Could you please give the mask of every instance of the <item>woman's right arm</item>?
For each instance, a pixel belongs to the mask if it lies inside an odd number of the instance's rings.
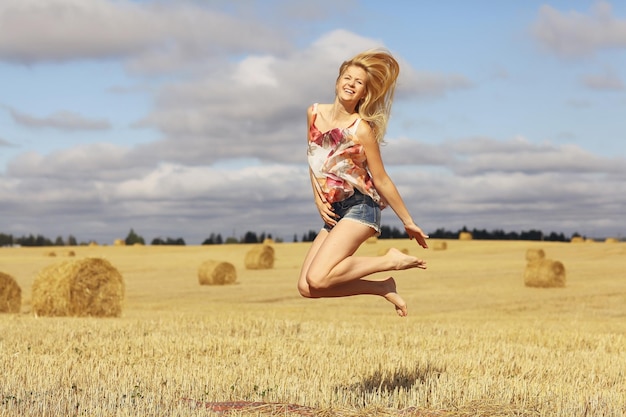
[[[311,169],[309,167],[309,174],[314,197],[314,201],[317,208],[323,221],[330,226],[334,226],[337,222],[336,217],[338,216],[333,212],[332,204],[327,201],[320,187],[320,186]],[[307,142],[308,144],[309,132],[312,121],[313,112],[313,106],[310,106],[307,111]]]

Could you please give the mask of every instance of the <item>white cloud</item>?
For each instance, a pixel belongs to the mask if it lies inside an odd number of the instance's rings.
[[[597,1],[589,15],[573,11],[566,13],[560,11],[548,5],[544,5],[540,8],[538,17],[532,28],[532,32],[537,41],[548,50],[560,56],[567,57],[579,57],[589,55],[601,50],[612,48],[626,48],[626,19],[620,19],[614,16],[611,4],[605,1]]]
[[[620,91],[624,90],[624,83],[616,72],[612,68],[607,68],[603,73],[597,74],[587,74],[581,78],[582,83],[587,87],[594,90],[616,91]]]
[[[232,54],[259,50],[278,52],[289,48],[288,44],[279,33],[251,19],[242,19],[202,6],[201,2],[178,1],[139,3],[126,0],[111,1],[105,0],[45,0],[3,0],[0,4],[0,60],[30,64],[39,62],[89,59],[132,58],[130,65],[137,70],[145,71],[158,70],[167,61],[172,65],[190,61],[204,61],[209,57],[221,54],[227,49]]]
[[[10,113],[14,121],[20,125],[33,128],[50,128],[68,131],[89,130],[107,130],[111,128],[111,124],[106,119],[98,119],[88,118],[74,112],[65,110],[58,111],[46,117],[37,117],[9,108]]]
[[[15,145],[8,141],[0,137],[0,147],[8,147],[15,146]]]
[[[135,175],[142,170],[141,159],[133,157],[131,150],[108,143],[97,143],[95,144],[81,145],[71,148],[54,152],[44,155],[31,151],[20,154],[7,165],[7,176],[14,178],[32,179],[43,178],[58,180],[75,180],[87,182],[94,181],[119,181],[131,174]]]

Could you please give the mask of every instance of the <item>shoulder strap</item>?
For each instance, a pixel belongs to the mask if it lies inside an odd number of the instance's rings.
[[[356,133],[360,122],[363,119],[359,118],[357,119],[356,119],[354,123],[350,129],[351,132]]]

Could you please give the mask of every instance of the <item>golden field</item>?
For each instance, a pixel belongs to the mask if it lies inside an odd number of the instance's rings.
[[[211,403],[251,401],[258,407],[232,410],[227,415],[414,416],[626,416],[626,243],[559,243],[551,242],[447,241],[447,250],[422,250],[411,240],[381,241],[363,244],[359,255],[376,255],[384,248],[394,246],[428,260],[428,269],[395,272],[398,290],[409,305],[409,316],[401,319],[384,299],[371,296],[313,300],[301,298],[296,289],[297,277],[308,243],[276,243],[273,270],[245,270],[244,259],[251,245],[183,246],[85,246],[69,248],[0,248],[0,271],[13,276],[22,289],[21,314],[0,314],[0,416],[224,416]],[[31,287],[40,269],[68,258],[70,248],[77,258],[102,256],[122,273],[127,291],[121,318],[35,317],[30,311]],[[544,248],[547,257],[564,263],[567,279],[565,288],[527,288],[523,282],[527,248]],[[237,269],[236,285],[200,286],[196,270],[205,260],[230,261]]]

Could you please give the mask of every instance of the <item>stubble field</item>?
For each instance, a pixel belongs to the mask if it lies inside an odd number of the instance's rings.
[[[250,245],[114,247],[74,247],[75,258],[104,257],[122,273],[127,287],[122,317],[118,318],[35,317],[30,311],[31,286],[38,272],[47,265],[68,259],[67,248],[0,248],[0,270],[15,278],[24,293],[21,314],[0,314],[0,416],[212,416],[216,415],[425,416],[625,416],[626,408],[626,243],[590,243],[447,241],[447,250],[422,250],[409,240],[383,241],[364,245],[357,254],[376,255],[384,248],[395,246],[427,260],[429,269],[395,272],[399,292],[409,304],[409,316],[401,319],[384,299],[371,296],[316,300],[302,299],[295,288],[298,274],[308,243],[275,243],[275,264],[272,270],[245,270],[243,261]],[[566,288],[540,289],[523,286],[526,249],[543,248],[548,258],[563,261],[567,275]],[[237,284],[225,286],[199,286],[197,267],[209,258],[233,263],[237,269]]]

